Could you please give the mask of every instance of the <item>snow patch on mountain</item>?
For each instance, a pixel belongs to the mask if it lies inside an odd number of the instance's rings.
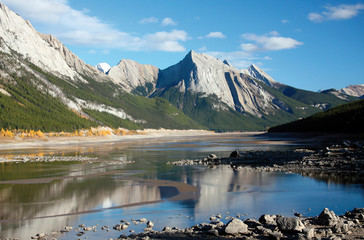
[[[103,62],[105,63],[100,63],[95,66],[97,69],[103,73],[107,74],[108,72],[111,68],[111,66],[107,63]]]
[[[76,99],[77,103],[77,105],[81,107],[82,109],[86,109],[95,110],[101,112],[105,112],[113,115],[118,117],[122,119],[127,119],[134,122],[139,123],[146,123],[146,121],[144,120],[136,120],[131,116],[126,113],[121,109],[119,109],[102,104],[97,103],[93,102],[85,101],[81,99]]]
[[[0,94],[2,94],[10,97],[12,95],[5,90],[5,89],[0,88]]]

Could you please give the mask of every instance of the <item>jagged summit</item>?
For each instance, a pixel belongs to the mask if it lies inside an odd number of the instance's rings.
[[[247,74],[254,78],[259,80],[263,82],[272,87],[274,87],[278,84],[281,84],[277,82],[270,76],[256,65],[254,64],[253,64],[247,69],[240,70],[245,74]]]
[[[356,85],[350,85],[342,89],[339,89],[338,92],[346,94],[352,96],[362,98],[364,98],[364,84],[360,84]]]
[[[35,30],[29,21],[25,20],[20,16],[12,11],[4,4],[0,2],[0,38],[1,40],[0,51],[11,54],[14,51],[22,56],[35,65],[58,76],[65,76],[73,80],[77,80],[77,79],[85,81],[82,76],[97,76],[97,79],[104,80],[106,76],[102,77],[97,70],[90,65],[86,64],[74,54],[55,37],[53,35],[40,33]]]
[[[178,88],[180,92],[188,92],[205,96],[216,96],[221,102],[234,109],[240,112],[247,112],[259,117],[263,113],[268,113],[274,108],[278,108],[272,101],[273,97],[268,93],[264,91],[260,85],[253,81],[251,77],[240,72],[240,70],[216,58],[202,53],[197,53],[191,50],[182,61],[162,71],[160,80],[158,80],[157,89]]]
[[[122,86],[125,91],[130,92],[135,92],[139,94],[147,96],[151,94],[155,89],[160,70],[156,67],[152,65],[144,65],[140,64],[135,61],[127,59],[122,59],[117,66],[112,67],[107,73],[110,78],[116,83]]]

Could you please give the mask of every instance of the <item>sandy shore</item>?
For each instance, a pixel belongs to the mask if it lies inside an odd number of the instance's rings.
[[[81,144],[104,143],[113,142],[130,141],[139,140],[171,138],[200,136],[212,136],[217,135],[222,133],[216,133],[212,131],[200,130],[179,130],[157,129],[145,129],[142,133],[134,135],[127,135],[91,136],[63,137],[53,137],[47,136],[40,138],[41,137],[27,138],[0,138],[0,150],[11,149],[22,149],[44,147],[49,147],[73,145]],[[242,134],[237,132],[235,134]],[[228,133],[233,134],[235,133]]]

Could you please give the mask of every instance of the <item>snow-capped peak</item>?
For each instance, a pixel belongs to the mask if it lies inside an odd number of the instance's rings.
[[[100,71],[106,74],[111,68],[111,66],[107,63],[100,63],[95,66],[99,71]]]

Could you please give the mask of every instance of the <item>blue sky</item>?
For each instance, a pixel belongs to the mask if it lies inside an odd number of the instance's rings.
[[[226,59],[238,68],[245,68],[253,63],[258,65],[276,80],[295,87],[314,91],[331,88],[339,89],[352,84],[364,84],[364,1],[276,0],[131,0],[107,0],[103,1],[83,0],[2,0],[8,7],[30,21],[38,31],[55,35],[70,49],[88,64],[95,65],[100,62],[106,62],[113,66],[123,59],[131,59],[143,64],[151,64],[163,69],[180,61],[191,50],[212,55],[221,59]]]

